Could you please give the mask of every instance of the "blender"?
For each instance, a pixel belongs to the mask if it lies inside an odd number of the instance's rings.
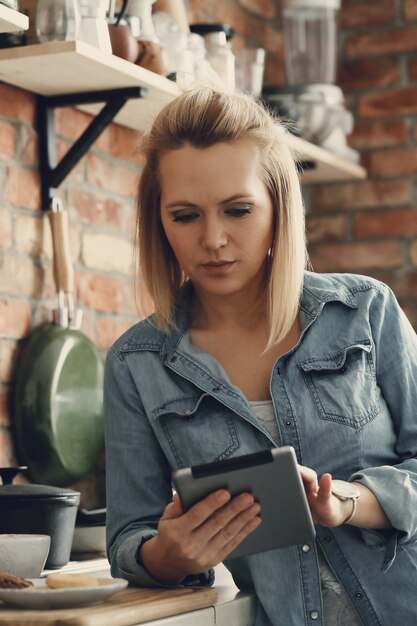
[[[283,0],[283,31],[286,86],[282,87],[271,86],[263,88],[263,97],[279,114],[293,121],[299,134],[305,139],[354,162],[359,162],[359,153],[347,145],[346,137],[353,129],[353,115],[345,108],[343,91],[335,84],[337,63],[337,18],[342,0]]]
[[[342,0],[284,0],[283,23],[284,52],[285,71],[288,85],[296,85],[318,83],[325,83],[330,84],[335,82],[337,53],[336,45],[337,27],[337,14]]]
[[[112,50],[107,21],[107,12],[109,8],[109,0],[78,0],[80,9],[81,21],[80,32],[77,38],[98,48],[103,52],[111,54]]]

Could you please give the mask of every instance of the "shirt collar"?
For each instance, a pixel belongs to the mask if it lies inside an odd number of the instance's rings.
[[[309,317],[314,318],[319,314],[326,303],[333,301],[338,301],[352,308],[357,308],[357,302],[352,291],[347,288],[344,284],[337,279],[337,275],[333,274],[322,274],[306,271],[300,301],[300,307]],[[175,316],[176,324],[176,328],[167,336],[162,349],[162,357],[164,358],[171,354],[177,347],[183,335],[188,329],[188,305],[192,292],[190,287],[185,292],[185,296],[181,305],[177,307]]]
[[[307,314],[313,317],[316,316],[327,302],[338,301],[352,308],[357,308],[358,304],[353,292],[340,281],[338,279],[336,274],[322,274],[306,271],[305,274],[300,306]]]

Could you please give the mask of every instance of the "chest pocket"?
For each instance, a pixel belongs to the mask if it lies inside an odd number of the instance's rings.
[[[359,429],[376,416],[379,410],[379,402],[371,340],[365,340],[348,346],[333,354],[319,358],[311,358],[298,364],[301,369],[308,388],[319,415],[322,419],[335,421]]]
[[[224,459],[233,454],[239,447],[239,443],[234,414],[208,394],[203,394],[172,400],[153,410],[153,415],[158,421],[173,455],[179,467],[212,462]]]

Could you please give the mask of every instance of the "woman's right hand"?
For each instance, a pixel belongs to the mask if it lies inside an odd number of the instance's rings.
[[[165,509],[158,526],[158,534],[141,546],[141,559],[148,572],[155,578],[167,584],[180,584],[187,575],[201,573],[218,564],[250,533],[261,523],[259,515],[260,506],[249,493],[243,493],[232,498],[227,490],[223,489],[214,492],[196,504],[184,513],[178,495],[174,494],[174,499]]]

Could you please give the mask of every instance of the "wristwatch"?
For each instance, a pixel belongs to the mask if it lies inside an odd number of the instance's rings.
[[[332,481],[332,494],[342,501],[351,500],[352,502],[352,508],[351,512],[348,516],[343,523],[347,523],[351,521],[354,515],[356,510],[357,500],[360,496],[360,492],[356,485],[346,481],[336,479]]]

